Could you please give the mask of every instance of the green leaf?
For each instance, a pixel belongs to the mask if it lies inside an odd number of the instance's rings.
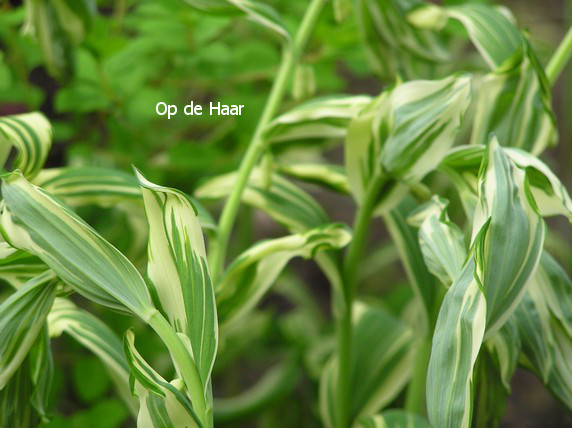
[[[419,227],[419,244],[428,270],[447,286],[459,276],[467,256],[462,232],[457,225],[450,221],[447,214],[448,201],[435,195],[431,201],[421,206],[413,213],[408,218],[409,223]]]
[[[192,408],[191,404],[185,395],[177,388],[180,382],[176,381],[169,383],[162,377],[143,359],[134,346],[134,336],[132,332],[127,330],[124,341],[124,351],[133,378],[131,391],[139,397],[140,407],[137,422],[137,426],[151,426],[159,428],[178,427],[200,427],[201,425]]]
[[[44,423],[48,420],[48,401],[53,378],[54,367],[50,338],[48,332],[47,324],[44,323],[43,330],[39,335],[35,343],[30,350],[28,357],[30,365],[30,375],[33,387],[33,391],[30,402]]]
[[[53,270],[63,281],[72,287],[79,293],[96,302],[120,311],[130,310],[145,321],[156,311],[144,281],[139,273],[129,260],[66,206],[44,191],[28,182],[18,171],[3,179],[2,190],[5,205],[0,219],[2,232],[7,241],[14,247],[27,251],[37,256]]]
[[[129,408],[133,414],[137,414],[138,408],[137,401],[133,399],[129,384],[129,369],[123,353],[123,347],[121,341],[111,329],[103,322],[88,312],[78,308],[69,300],[62,298],[56,298],[53,307],[48,316],[49,333],[51,337],[58,337],[64,332],[88,349],[102,361],[121,398]]]
[[[440,7],[429,3],[421,7],[413,10],[408,16],[409,21],[421,28],[440,29],[444,27],[448,19],[458,20],[465,28],[471,40],[489,67],[494,70],[504,64],[507,60],[516,58],[523,54],[524,38],[510,19],[501,11],[489,5],[472,3],[468,3],[449,7]]]
[[[217,314],[214,291],[207,263],[205,246],[197,211],[192,201],[182,192],[153,184],[145,179],[141,173],[136,172],[140,184],[150,229],[149,236],[147,275],[150,281],[150,286],[157,305],[178,333],[186,335],[190,340],[193,358],[201,376],[203,389],[207,390],[216,353],[218,337]]]
[[[371,97],[362,95],[357,96],[342,95],[336,96],[316,98],[303,103],[275,118],[270,124],[266,132],[266,138],[271,143],[280,143],[292,141],[303,141],[311,139],[327,139],[342,138],[346,135],[348,123],[365,107],[371,102]]]
[[[318,252],[333,249],[341,248],[348,244],[351,239],[350,231],[344,226],[340,224],[327,224],[301,233],[295,234],[280,238],[259,242],[236,258],[225,273],[216,289],[217,303],[221,323],[226,324],[244,314],[253,308],[268,290],[288,262],[295,257],[311,258],[316,256]]]
[[[46,272],[28,282],[5,300],[0,307],[0,330],[3,336],[0,346],[0,389],[5,386],[12,375],[16,372],[40,333],[47,315],[54,301],[57,281],[51,272]]]
[[[371,306],[357,302],[354,309],[351,372],[351,421],[375,413],[388,404],[395,398],[407,383],[411,375],[415,353],[415,340],[414,332],[405,323],[398,319],[382,308]],[[320,389],[321,415],[326,426],[332,426],[335,419],[334,397],[337,385],[337,356],[334,355],[322,374]],[[380,331],[385,332],[381,336]]]
[[[18,157],[14,160],[13,169],[20,169],[27,178],[32,178],[37,175],[42,168],[46,160],[47,156],[52,144],[52,129],[51,125],[42,113],[35,112],[9,116],[0,117],[0,163],[5,164],[11,148],[14,147],[18,150]]]
[[[521,351],[522,345],[517,324],[511,317],[498,332],[488,339],[485,343],[491,358],[498,370],[499,377],[506,392],[510,394],[511,388],[510,382],[517,366],[519,356]]]
[[[430,428],[431,426],[426,419],[418,415],[414,414],[398,409],[393,409],[391,410],[387,410],[381,413],[363,418],[359,420],[358,425],[359,428]]]
[[[417,3],[416,1],[398,0],[357,0],[356,5],[356,13],[360,30],[366,46],[368,56],[375,72],[383,78],[393,79],[397,75],[403,75],[410,78],[419,77],[429,74],[432,64],[445,62],[448,58],[448,54],[437,37],[433,32],[416,28],[407,21],[406,16],[409,9]]]

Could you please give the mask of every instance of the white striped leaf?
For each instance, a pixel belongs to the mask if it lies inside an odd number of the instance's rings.
[[[570,311],[570,299],[572,295],[572,282],[565,272],[549,254],[544,252],[538,269],[529,288],[529,294],[515,313],[513,317],[519,328],[523,344],[523,353],[525,357],[525,364],[535,372],[550,390],[563,404],[572,410],[572,365],[570,361],[572,354],[572,311]]]
[[[325,187],[340,193],[348,194],[350,191],[348,180],[343,167],[336,165],[312,163],[301,163],[297,164],[278,165],[278,171],[293,178],[307,182],[314,183]]]
[[[64,282],[89,299],[119,311],[130,311],[147,321],[151,315],[156,312],[144,280],[129,260],[66,206],[44,191],[28,182],[18,171],[3,179],[2,189],[4,204],[0,220],[3,235],[11,245],[36,255],[58,275]]]
[[[500,141],[510,146],[520,148],[534,154],[539,154],[557,142],[557,132],[554,114],[551,104],[551,90],[543,69],[526,39],[524,55],[510,62],[486,76],[481,80],[477,94],[476,109],[471,140],[471,144],[485,144],[488,140],[491,133],[496,134]]]
[[[248,184],[242,195],[242,201],[263,211],[280,223],[284,225],[292,232],[301,232],[328,222],[328,217],[322,208],[310,195],[300,188],[277,174],[272,175],[270,186],[265,186],[264,173],[261,169],[254,169],[250,176]],[[238,173],[234,172],[210,179],[197,188],[195,195],[200,199],[209,200],[217,200],[228,197],[235,184]]]
[[[15,250],[15,252],[8,256],[0,259],[0,279],[7,282],[11,286],[16,289],[21,287],[26,282],[48,270],[48,267],[37,257],[20,250]]]
[[[26,177],[31,178],[37,175],[42,168],[45,162],[52,143],[52,128],[50,123],[42,113],[35,112],[9,116],[0,117],[0,161],[3,165],[6,161],[12,147],[17,149],[18,155],[13,164],[13,169],[19,169]]]
[[[377,412],[392,401],[401,391],[411,377],[416,348],[414,332],[404,323],[382,308],[371,306],[359,302],[355,304],[353,324],[351,373],[350,416],[352,421]],[[335,419],[335,396],[337,388],[337,356],[335,353],[325,367],[320,382],[321,419],[327,427],[332,426]]]
[[[563,184],[547,165],[537,157],[523,150],[516,148],[506,147],[504,151],[511,161],[526,172],[529,186],[541,216],[563,215],[572,220],[572,200]],[[470,204],[476,207],[477,189],[477,174],[486,148],[481,145],[472,145],[470,146],[460,146],[452,149],[442,162],[440,169],[450,176],[461,193],[465,197],[475,200]]]
[[[32,183],[42,188],[51,194],[59,198],[72,207],[76,207],[88,205],[95,205],[103,207],[114,207],[125,208],[131,216],[136,216],[137,212],[131,207],[142,208],[142,196],[140,187],[135,177],[124,172],[108,168],[98,167],[66,167],[62,168],[51,168],[42,170]],[[190,198],[199,212],[199,217],[202,227],[209,230],[216,230],[216,225],[210,213],[196,199]]]
[[[192,408],[190,401],[180,389],[182,382],[176,381],[169,383],[148,364],[137,351],[134,344],[134,336],[131,330],[126,332],[124,343],[124,350],[132,377],[132,393],[139,397],[140,407],[137,421],[137,425],[141,427],[167,428],[174,427],[198,427],[202,426]]]
[[[47,403],[53,375],[53,362],[49,338],[44,323],[42,331],[37,337],[28,354],[20,366],[6,384],[0,391],[0,426],[14,428],[28,428],[32,426],[40,426],[49,422],[49,416],[47,412]]]
[[[371,97],[363,95],[345,95],[339,96],[316,98],[303,103],[280,115],[271,122],[266,131],[266,139],[272,143],[280,143],[294,141],[304,142],[311,139],[324,139],[343,138],[347,132],[347,126],[350,120],[357,116],[359,112],[371,102]]]
[[[422,417],[421,416],[398,409],[394,409],[390,410],[387,410],[381,413],[360,419],[357,427],[360,428],[429,428],[431,427],[427,420]]]
[[[264,295],[290,260],[295,257],[313,258],[321,251],[341,248],[348,244],[351,239],[350,231],[344,226],[340,224],[327,224],[301,233],[295,234],[280,238],[259,242],[236,258],[225,273],[217,287],[217,306],[222,323],[227,323],[243,315],[253,308]]]
[[[447,7],[442,7],[428,3],[423,6],[415,9],[408,15],[408,20],[421,28],[439,29],[443,28],[449,19],[458,20],[465,28],[472,42],[490,68],[494,70],[504,64],[507,60],[516,58],[523,54],[524,38],[511,20],[504,11],[488,5],[469,3]]]
[[[472,254],[459,275],[449,289],[441,306],[434,333],[431,355],[428,370],[426,391],[428,414],[432,426],[446,428],[467,428],[471,425],[473,370],[485,332],[487,306],[476,271],[476,264]]]
[[[183,192],[153,184],[144,178],[142,173],[136,172],[140,184],[150,229],[149,236],[147,275],[150,281],[150,287],[158,308],[162,311],[176,331],[189,337],[193,357],[203,383],[202,387],[206,391],[216,354],[218,337],[217,315],[214,292],[207,263],[204,240],[196,208],[192,202]]]
[[[396,75],[401,75],[411,78],[427,75],[431,70],[431,65],[447,61],[448,55],[438,38],[433,32],[416,28],[406,20],[407,11],[417,2],[398,0],[357,0],[356,5],[356,13],[360,30],[365,41],[368,56],[375,72],[383,78],[394,79]]]
[[[10,378],[21,365],[44,326],[45,320],[55,298],[57,280],[51,272],[47,272],[29,281],[5,300],[0,307],[0,331],[2,331],[2,338],[0,342],[0,390],[5,386]]]
[[[545,225],[537,209],[525,177],[525,173],[513,163],[494,138],[487,149],[483,158],[479,180],[479,202],[476,209],[473,225],[473,237],[479,232],[484,224],[489,223],[485,239],[486,244],[482,250],[477,252],[479,263],[483,268],[481,279],[487,300],[487,331],[489,335],[502,326],[523,297],[529,280],[533,274],[541,256],[544,239]]]
[[[121,341],[107,325],[88,312],[78,308],[69,300],[62,298],[56,298],[47,319],[50,337],[58,337],[65,332],[98,357],[104,365],[120,397],[135,416],[138,411],[138,403],[132,396],[129,384],[129,369],[124,355]]]
[[[419,244],[428,270],[448,287],[459,275],[467,257],[463,234],[457,225],[450,221],[447,214],[448,201],[435,195],[431,201],[421,206],[413,213],[408,218],[409,223],[419,228]]]
[[[413,81],[399,85],[391,92],[389,114],[381,117],[380,123],[376,124],[379,139],[383,142],[381,157],[382,168],[391,175],[408,183],[420,181],[425,175],[437,167],[453,145],[465,112],[469,105],[471,95],[470,78],[464,75],[454,76],[436,81]]]

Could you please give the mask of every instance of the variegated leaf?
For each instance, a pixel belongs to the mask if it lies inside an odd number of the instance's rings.
[[[304,142],[311,139],[323,139],[342,138],[346,135],[348,123],[365,107],[371,102],[371,97],[363,95],[353,96],[341,96],[318,98],[307,101],[282,114],[272,121],[266,132],[266,139],[272,143],[280,143],[292,141]]]
[[[150,366],[137,351],[134,344],[134,334],[127,330],[124,341],[124,351],[133,379],[131,391],[139,397],[140,407],[137,422],[137,426],[158,428],[179,427],[202,427],[188,399],[180,389],[182,382],[176,381],[169,383]]]
[[[7,282],[9,284],[14,288],[19,288],[28,281],[48,270],[47,265],[42,262],[39,258],[23,251],[16,249],[14,253],[6,257],[0,259],[0,279]]]
[[[328,217],[322,208],[310,195],[300,188],[277,174],[272,175],[270,185],[265,187],[264,172],[260,169],[254,169],[250,176],[248,184],[242,196],[243,202],[253,206],[265,212],[278,222],[283,224],[292,232],[301,232],[313,227],[316,227],[328,222]],[[198,188],[195,194],[199,199],[210,200],[217,200],[227,197],[233,188],[237,177],[237,172],[211,178]]]
[[[508,146],[517,147],[535,154],[540,154],[547,148],[556,144],[558,138],[554,114],[551,104],[551,90],[543,69],[529,43],[525,40],[523,55],[497,69],[492,73],[484,77],[479,86],[477,93],[476,110],[471,140],[471,144],[485,144],[488,140],[491,132],[498,136],[499,140]]]
[[[343,167],[327,164],[318,164],[301,163],[297,164],[278,165],[279,172],[305,182],[315,183],[340,193],[348,194],[350,191],[348,180]]]
[[[305,232],[284,237],[260,242],[238,256],[228,269],[217,286],[217,305],[222,323],[227,323],[251,310],[267,291],[274,282],[289,260],[295,257],[311,258],[316,256],[318,252],[331,249],[343,248],[351,239],[351,234],[345,226],[338,224],[328,224],[321,227],[311,229]]]
[[[423,77],[430,73],[432,64],[441,63],[447,60],[448,55],[437,36],[433,32],[416,28],[406,20],[406,13],[416,2],[395,0],[358,0],[355,7],[360,30],[365,41],[369,58],[375,72],[383,78],[394,79],[396,75],[402,75],[410,78]]]
[[[155,297],[157,306],[164,314],[176,331],[185,335],[190,339],[193,357],[203,383],[203,390],[207,389],[216,353],[218,337],[217,315],[214,292],[207,263],[204,240],[198,216],[198,212],[191,200],[183,193],[177,190],[156,185],[145,179],[141,173],[136,172],[141,188],[150,229],[148,250],[149,258],[147,272],[153,296]]]
[[[387,410],[381,413],[360,419],[357,425],[358,428],[429,428],[431,427],[427,420],[418,415],[397,409],[392,410]]]
[[[0,307],[0,331],[2,331],[2,339],[0,343],[0,389],[4,387],[12,376],[20,366],[43,328],[45,320],[55,298],[57,280],[51,272],[46,272],[28,282],[5,300]]]
[[[544,241],[545,225],[539,214],[525,178],[525,173],[513,163],[494,138],[484,154],[479,180],[479,202],[476,209],[473,225],[473,236],[477,235],[485,223],[489,222],[483,250],[476,253],[479,264],[484,267],[480,275],[487,301],[487,331],[489,335],[500,328],[517,306],[526,291],[526,287],[535,270],[540,258]]]
[[[35,112],[9,116],[0,117],[0,163],[4,165],[12,147],[17,149],[18,155],[13,164],[13,169],[19,169],[26,177],[31,178],[37,175],[42,168],[44,164],[52,144],[52,126],[42,113]]]
[[[470,77],[456,75],[437,81],[412,81],[397,86],[391,94],[388,116],[382,116],[379,124],[374,124],[383,144],[381,155],[382,168],[391,175],[408,183],[420,181],[425,175],[437,167],[453,145],[463,117],[471,98]]]
[[[424,6],[414,9],[408,16],[408,20],[420,28],[440,29],[444,27],[448,19],[458,20],[465,28],[471,40],[489,67],[494,70],[502,65],[511,58],[517,57],[523,53],[524,41],[523,37],[512,21],[503,11],[488,5],[476,3],[469,3],[447,7],[441,7],[427,2]]]
[[[448,201],[435,195],[431,201],[425,204],[409,216],[408,221],[419,228],[419,241],[421,250],[428,269],[433,274],[444,284],[448,286],[459,276],[467,256],[463,235],[458,226],[450,221],[447,214]]]
[[[483,340],[486,324],[487,306],[476,271],[475,259],[471,256],[449,289],[441,306],[434,333],[431,356],[428,369],[426,394],[429,419],[432,425],[436,427],[464,428],[470,426],[472,409],[472,389],[474,365]]]
[[[135,416],[138,411],[138,403],[132,396],[129,384],[129,369],[124,355],[121,341],[107,325],[88,312],[78,308],[69,300],[62,298],[56,298],[53,306],[47,318],[50,336],[58,337],[65,332],[96,355],[105,366],[120,397]]]
[[[66,206],[46,192],[28,182],[18,171],[3,179],[2,189],[4,204],[0,220],[2,233],[8,242],[13,246],[36,255],[58,275],[62,280],[84,296],[94,301],[120,311],[129,310],[145,320],[156,312],[144,280],[129,260]]]

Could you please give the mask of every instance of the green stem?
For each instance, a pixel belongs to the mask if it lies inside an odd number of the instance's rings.
[[[189,393],[194,411],[204,427],[213,427],[212,412],[207,412],[207,405],[201,379],[195,364],[186,348],[168,321],[157,311],[149,319],[148,324],[155,330],[167,347],[173,360],[178,368]]]
[[[213,281],[215,284],[223,268],[227,247],[243,193],[251,173],[258,162],[265,148],[264,133],[268,125],[276,114],[284,97],[290,77],[306,46],[324,5],[327,0],[312,0],[305,14],[293,44],[285,46],[283,53],[280,67],[264,109],[239,169],[237,179],[234,185],[233,190],[225,204],[218,224],[218,239],[212,250],[212,271]]]
[[[369,225],[381,191],[385,181],[384,176],[378,176],[371,181],[366,191],[365,198],[359,207],[355,217],[352,240],[349,246],[344,260],[343,273],[343,309],[339,315],[338,324],[338,354],[339,358],[338,365],[337,410],[336,420],[338,427],[343,428],[351,425],[350,416],[351,367],[352,329],[352,309],[357,279],[357,274],[363,251],[368,235]]]
[[[549,62],[546,68],[546,74],[549,81],[552,86],[556,81],[572,55],[572,27],[570,27],[567,33],[556,50]]]

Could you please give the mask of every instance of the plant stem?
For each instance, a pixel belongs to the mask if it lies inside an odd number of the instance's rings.
[[[570,27],[567,33],[556,50],[549,62],[546,68],[546,74],[549,81],[551,85],[554,85],[560,74],[563,70],[572,55],[572,27]]]
[[[178,368],[189,393],[191,400],[193,409],[204,427],[213,427],[212,412],[207,417],[207,407],[201,379],[195,364],[187,350],[173,328],[165,318],[157,311],[149,319],[148,324],[155,330],[167,347],[173,360]]]
[[[357,279],[357,273],[368,234],[369,225],[381,190],[386,180],[380,175],[372,180],[367,189],[364,200],[358,208],[354,223],[353,236],[344,260],[343,273],[343,311],[339,314],[338,325],[338,354],[339,358],[338,365],[337,410],[336,420],[338,427],[343,428],[351,425],[350,416],[351,365],[352,329],[352,309]]]
[[[284,46],[280,67],[264,109],[247,150],[239,168],[237,180],[229,197],[224,206],[218,225],[218,236],[216,244],[213,249],[211,262],[213,281],[216,285],[219,276],[222,271],[225,259],[227,247],[243,193],[251,173],[258,162],[265,148],[264,131],[277,112],[284,97],[290,77],[306,46],[324,5],[327,0],[312,0],[305,14],[293,44]]]

